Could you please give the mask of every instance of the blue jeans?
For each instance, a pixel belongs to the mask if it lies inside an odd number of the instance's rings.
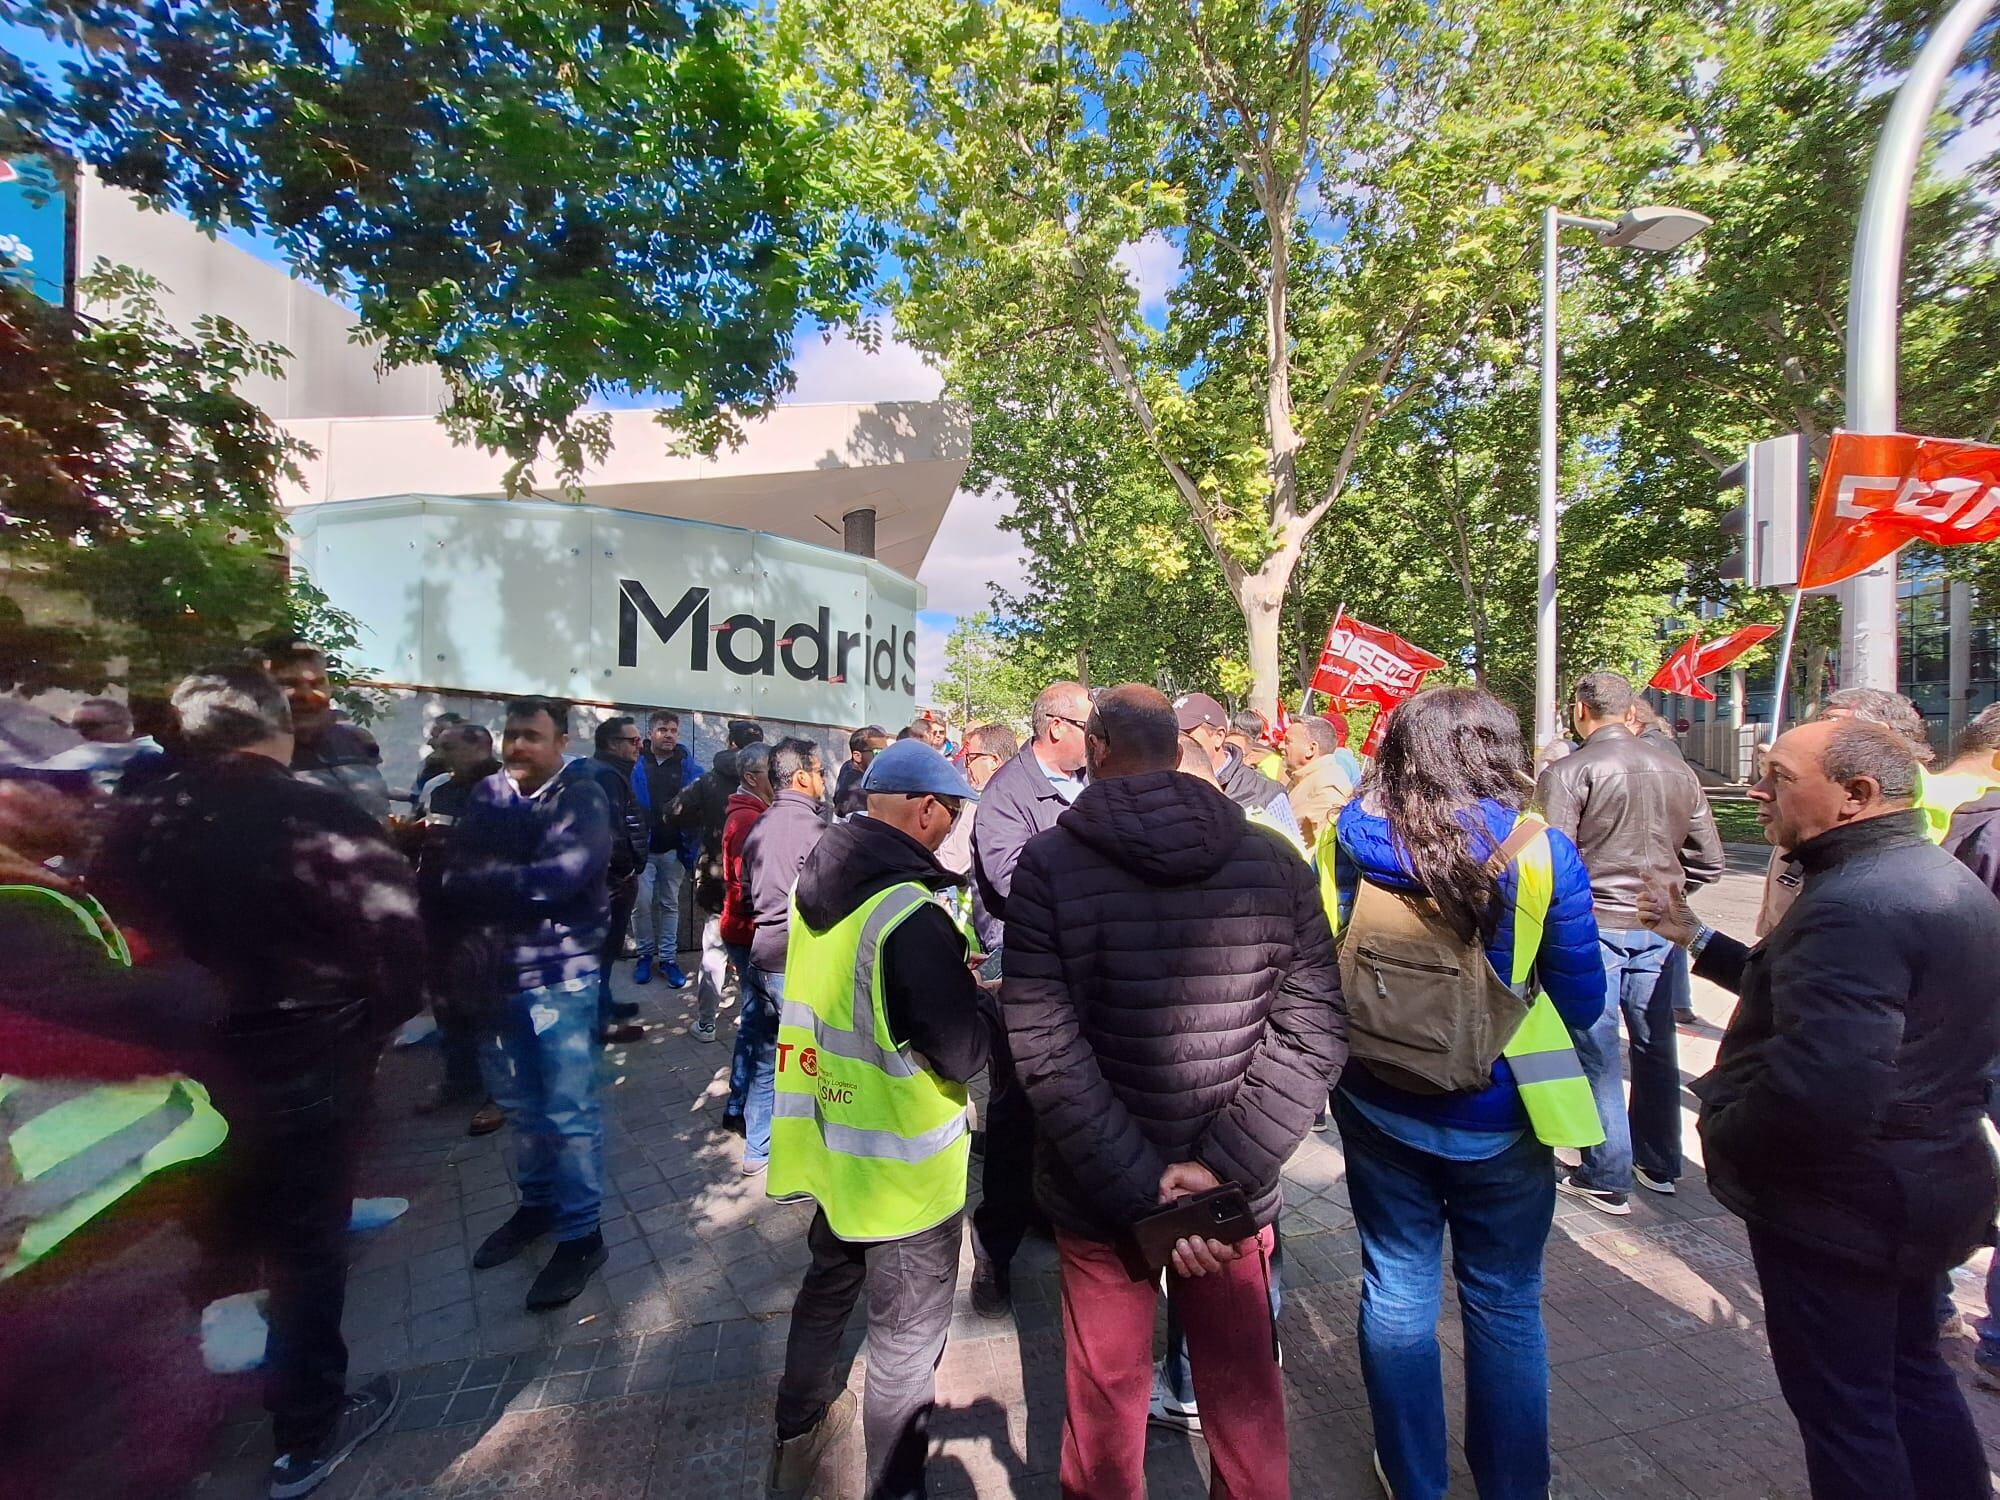
[[[746,964],[743,971],[743,1005],[738,1042],[743,1078],[742,1109],[745,1127],[745,1162],[768,1161],[775,1097],[776,1045],[783,996],[784,974]]]
[[[650,911],[650,936],[651,952],[657,963],[662,966],[677,963],[681,893],[688,871],[676,849],[651,853],[643,879],[650,893],[642,898]]]
[[[725,951],[737,977],[739,992],[738,1029],[732,1052],[728,1095],[725,1107],[725,1117],[743,1118],[750,1074],[753,1032],[750,1022],[751,1010],[756,1002],[747,945],[726,944]]]
[[[1672,942],[1646,929],[1599,929],[1600,948],[1605,972],[1606,1003],[1603,1015],[1589,1030],[1572,1032],[1580,1062],[1591,1086],[1606,1137],[1604,1145],[1583,1150],[1577,1178],[1588,1187],[1617,1192],[1632,1191],[1634,1163],[1657,1180],[1673,1182],[1681,1175],[1681,1085],[1671,987],[1662,980]],[[1621,1013],[1629,1042],[1631,1083],[1629,1108],[1625,1094],[1619,1034]]]
[[[1554,1215],[1552,1153],[1528,1132],[1498,1155],[1479,1161],[1452,1161],[1398,1142],[1369,1121],[1341,1094],[1332,1105],[1345,1150],[1347,1186],[1365,1263],[1359,1325],[1360,1356],[1381,1464],[1397,1500],[1441,1500],[1449,1481],[1441,1359],[1436,1329],[1441,1307],[1443,1235],[1449,1227],[1465,1348],[1466,1422],[1464,1446],[1480,1500],[1546,1500],[1550,1483],[1546,1342],[1541,1312],[1543,1246]]]
[[[585,1237],[598,1228],[604,1177],[604,1131],[597,1091],[597,975],[593,973],[554,985],[512,993],[502,1001],[496,1026],[487,1034],[482,1062],[489,1092],[503,1110],[514,1135],[516,1179],[522,1207],[553,1212],[555,1238],[561,1242]]]

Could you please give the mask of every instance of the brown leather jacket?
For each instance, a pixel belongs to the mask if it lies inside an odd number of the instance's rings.
[[[1596,730],[1579,750],[1547,767],[1537,785],[1537,802],[1547,822],[1573,838],[1590,872],[1595,913],[1600,928],[1633,929],[1641,926],[1635,901],[1648,876],[1679,870],[1687,889],[1717,881],[1725,868],[1724,850],[1697,773],[1673,750],[1646,743],[1616,723]]]

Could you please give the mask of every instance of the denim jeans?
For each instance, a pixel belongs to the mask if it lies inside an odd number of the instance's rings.
[[[1672,942],[1646,929],[1599,929],[1600,947],[1605,972],[1606,1004],[1602,1017],[1589,1030],[1572,1032],[1581,1065],[1590,1082],[1606,1137],[1604,1145],[1583,1150],[1578,1179],[1590,1187],[1618,1192],[1632,1190],[1634,1163],[1656,1179],[1671,1182],[1681,1175],[1681,1090],[1672,992],[1661,980]],[[1621,1013],[1629,1042],[1631,1083],[1629,1108],[1624,1089],[1619,1032]]]
[[[1498,1155],[1479,1161],[1451,1161],[1397,1141],[1364,1117],[1344,1095],[1335,1094],[1334,1113],[1345,1151],[1348,1191],[1364,1258],[1359,1342],[1378,1455],[1397,1500],[1441,1500],[1449,1483],[1441,1359],[1436,1329],[1441,1306],[1443,1235],[1450,1230],[1465,1352],[1466,1420],[1464,1447],[1480,1500],[1546,1500],[1550,1483],[1546,1342],[1541,1310],[1543,1247],[1555,1211],[1552,1153],[1528,1132]]]
[[[732,1051],[728,1094],[725,1106],[725,1116],[741,1119],[744,1114],[753,1050],[753,1035],[749,1020],[756,999],[747,944],[725,944],[725,951],[737,979],[739,992],[738,1029]]]
[[[739,1043],[744,1055],[744,1082],[745,1162],[768,1161],[775,1100],[776,1043],[783,997],[784,975],[780,972],[745,966],[744,1007]]]
[[[514,1137],[516,1179],[523,1207],[554,1212],[554,1237],[561,1242],[585,1237],[598,1228],[604,1177],[604,1130],[597,1090],[597,975],[591,974],[553,985],[513,993],[503,1000],[495,1028],[489,1033],[484,1060],[489,1092],[503,1110]]]
[[[610,919],[604,946],[600,952],[601,969],[597,992],[597,1023],[600,1033],[614,1024],[614,997],[612,993],[613,966],[620,959],[640,892],[640,876],[636,872],[623,880],[610,882]]]
[[[677,963],[680,903],[687,872],[678,850],[668,850],[650,854],[644,879],[651,890],[643,900],[650,912],[650,949],[657,963],[663,964]]]

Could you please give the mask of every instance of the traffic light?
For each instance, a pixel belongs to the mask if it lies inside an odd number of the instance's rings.
[[[1806,445],[1802,435],[1792,434],[1750,443],[1744,460],[1724,471],[1717,480],[1720,493],[1741,488],[1744,498],[1722,516],[1722,524],[1735,546],[1718,569],[1720,577],[1740,581],[1753,588],[1786,588],[1797,583],[1810,526],[1812,501]]]

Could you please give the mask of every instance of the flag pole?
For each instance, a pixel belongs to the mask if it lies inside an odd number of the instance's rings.
[[[1312,702],[1315,692],[1313,681],[1308,681],[1303,692],[1300,714],[1302,718],[1310,715]],[[1344,600],[1337,605],[1336,614],[1328,632],[1328,641],[1337,629],[1344,614]]]
[[[1771,730],[1773,742],[1783,731],[1783,719],[1791,666],[1805,589],[1802,579],[1794,588],[1785,623],[1773,700]]]

